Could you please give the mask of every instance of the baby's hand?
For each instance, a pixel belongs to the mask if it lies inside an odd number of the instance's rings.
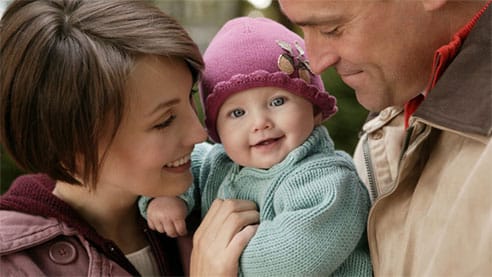
[[[185,202],[181,199],[177,197],[158,197],[151,200],[148,206],[147,213],[147,219],[149,227],[152,229],[162,233],[166,233],[169,237],[173,237],[183,236],[187,234],[185,219],[187,214],[187,208]]]

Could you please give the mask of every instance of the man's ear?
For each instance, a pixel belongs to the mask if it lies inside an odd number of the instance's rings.
[[[449,1],[447,0],[421,0],[423,4],[424,9],[427,11],[432,11],[440,9],[443,6]]]

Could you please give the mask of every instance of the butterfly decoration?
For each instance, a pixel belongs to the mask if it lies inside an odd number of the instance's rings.
[[[281,54],[278,58],[277,63],[278,68],[282,71],[290,75],[297,70],[300,78],[309,84],[311,81],[311,76],[313,74],[308,61],[305,56],[305,52],[304,51],[297,41],[293,44],[299,54],[296,56],[290,43],[280,40],[276,40],[276,43],[286,52]]]

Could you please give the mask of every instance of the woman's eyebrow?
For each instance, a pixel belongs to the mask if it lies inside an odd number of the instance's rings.
[[[176,98],[163,102],[159,103],[153,110],[146,115],[149,117],[151,116],[160,110],[164,109],[177,104],[180,102],[180,99]]]

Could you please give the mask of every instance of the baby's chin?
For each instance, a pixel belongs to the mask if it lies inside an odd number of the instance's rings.
[[[244,167],[248,167],[262,169],[268,169],[280,163],[284,160],[285,156],[284,156],[280,158],[268,159],[263,159],[261,160],[257,159],[252,161],[248,163],[242,163],[244,164],[239,163],[240,165]]]

